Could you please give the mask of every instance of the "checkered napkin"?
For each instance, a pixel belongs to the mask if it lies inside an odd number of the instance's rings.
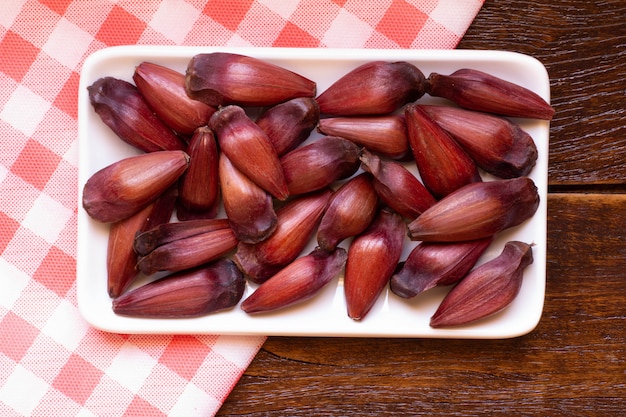
[[[89,54],[104,47],[127,44],[325,47],[396,48],[454,48],[482,5],[482,0],[333,0],[297,1],[251,0],[162,0],[152,2],[129,0],[14,0],[1,2],[0,24],[0,416],[209,416],[215,414],[266,338],[207,335],[130,335],[105,333],[89,327],[77,311],[75,276],[77,221],[77,93],[81,64]]]

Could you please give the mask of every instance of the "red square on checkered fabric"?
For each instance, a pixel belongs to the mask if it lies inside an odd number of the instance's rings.
[[[168,415],[155,407],[145,400],[140,397],[135,396],[132,401],[128,406],[123,416],[125,417],[148,416],[156,417],[160,416],[164,416]]]
[[[280,33],[272,45],[278,47],[318,47],[320,43],[319,39],[312,36],[307,32],[290,22],[287,22],[285,26]]]
[[[32,140],[28,140],[25,146],[20,153],[18,158],[11,168],[11,171],[40,190],[43,190],[50,177],[57,167],[62,158],[37,142]]]
[[[98,369],[88,362],[76,354],[72,354],[59,373],[53,382],[53,387],[78,403],[83,404],[92,393],[99,382],[104,372]]]
[[[146,23],[140,20],[120,7],[116,5],[111,10],[95,37],[102,42],[109,46],[125,44],[132,44],[137,42],[146,28]]]
[[[349,0],[330,0],[334,3],[342,7],[344,6],[344,4]]]
[[[0,352],[18,363],[23,357],[39,333],[38,329],[14,313],[9,311],[0,322]]]
[[[60,15],[63,15],[69,5],[74,0],[37,0],[41,3],[45,5]]]
[[[63,87],[55,99],[53,103],[56,107],[60,109],[75,119],[77,119],[77,102],[76,98],[78,94],[78,89],[80,77],[79,73],[72,72],[69,79],[65,83]]]
[[[243,19],[254,2],[253,0],[242,0],[240,1],[209,1],[203,11],[203,13],[232,31],[236,30]]]
[[[377,26],[376,29],[390,39],[394,41],[404,48],[409,48],[419,32],[428,18],[428,15],[403,0],[394,0]]]
[[[187,380],[191,380],[200,366],[204,361],[206,357],[211,351],[211,347],[203,343],[193,336],[183,335],[178,336],[174,336],[161,356],[159,362],[175,372]]]
[[[0,211],[0,223],[2,226],[0,229],[0,255],[7,246],[9,242],[13,237],[16,231],[20,225],[17,221],[8,216],[4,213]]]
[[[75,259],[54,246],[52,246],[39,267],[35,272],[33,278],[63,298],[68,290],[72,287],[76,271]]]
[[[39,51],[37,47],[12,31],[8,31],[6,35],[0,43],[0,71],[4,72],[17,81],[20,82],[36,58]]]

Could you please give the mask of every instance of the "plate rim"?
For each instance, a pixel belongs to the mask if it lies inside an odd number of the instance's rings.
[[[175,59],[188,58],[198,53],[222,51],[254,56],[264,59],[295,59],[311,61],[324,60],[337,61],[374,59],[389,60],[413,60],[420,59],[445,61],[451,63],[470,60],[486,63],[496,61],[512,61],[524,66],[542,79],[538,81],[542,88],[533,90],[550,103],[550,83],[547,71],[539,59],[513,51],[456,49],[452,50],[387,49],[242,47],[125,45],[100,49],[86,58],[80,72],[78,114],[79,135],[78,140],[78,184],[77,271],[77,300],[79,312],[90,325],[100,330],[116,333],[141,334],[206,334],[341,337],[393,337],[426,338],[491,339],[503,339],[517,337],[530,333],[539,324],[545,303],[546,269],[547,220],[547,163],[549,147],[549,121],[539,122],[545,152],[537,162],[539,169],[546,174],[538,178],[541,201],[535,216],[540,216],[534,222],[538,228],[537,233],[543,243],[538,254],[533,253],[536,263],[539,258],[543,267],[538,270],[542,284],[537,289],[536,297],[539,301],[528,314],[525,326],[499,332],[485,333],[480,325],[446,329],[434,329],[425,333],[369,331],[355,327],[355,331],[345,332],[331,330],[310,332],[303,329],[286,329],[270,325],[260,327],[253,324],[248,330],[239,329],[231,330],[223,325],[203,329],[193,328],[198,319],[140,319],[121,317],[113,322],[105,322],[101,316],[102,311],[94,308],[89,303],[89,285],[86,279],[88,271],[85,242],[89,241],[86,223],[92,221],[82,208],[82,188],[92,168],[86,163],[90,148],[84,144],[89,131],[88,120],[90,110],[86,88],[94,81],[93,74],[107,61],[118,59],[136,59],[140,57],[165,57]],[[219,318],[229,312],[223,312],[212,315]],[[146,327],[141,324],[152,323]],[[115,325],[121,321],[124,325]],[[364,323],[354,323],[358,326]]]

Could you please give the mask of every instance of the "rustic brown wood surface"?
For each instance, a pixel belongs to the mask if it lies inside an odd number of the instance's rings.
[[[626,23],[626,1],[591,2],[579,0],[544,2],[534,1],[486,2],[458,48],[518,51],[535,57],[545,64],[551,77],[552,103],[557,112],[550,129],[547,284],[544,311],[538,327],[528,335],[508,340],[366,339],[358,338],[304,338],[270,337],[226,401],[218,415],[281,416],[481,415],[620,416],[626,411]]]

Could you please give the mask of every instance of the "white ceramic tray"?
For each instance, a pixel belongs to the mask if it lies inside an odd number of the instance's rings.
[[[408,300],[401,299],[386,289],[368,315],[360,322],[352,321],[346,314],[341,275],[337,277],[314,298],[303,304],[265,315],[249,316],[237,306],[230,310],[194,319],[141,319],[114,315],[106,288],[106,254],[108,227],[89,218],[81,204],[83,184],[94,172],[115,161],[137,152],[114,135],[100,120],[89,103],[87,87],[100,77],[111,76],[131,81],[134,67],[143,61],[155,62],[184,72],[188,61],[194,54],[219,51],[233,52],[256,57],[278,64],[316,81],[319,94],[338,78],[356,66],[372,60],[407,61],[417,65],[427,77],[432,72],[448,74],[462,67],[482,70],[529,88],[549,102],[549,78],[544,66],[534,58],[512,52],[457,50],[404,50],[241,48],[146,46],[124,46],[100,50],[87,58],[82,69],[79,88],[79,195],[77,285],[79,311],[92,326],[106,331],[124,333],[269,335],[367,337],[479,338],[486,339],[516,337],[532,331],[539,321],[543,307],[546,277],[546,214],[549,121],[516,120],[535,140],[539,155],[536,165],[530,175],[538,187],[541,200],[537,213],[528,221],[499,235],[480,260],[479,264],[498,255],[506,241],[515,240],[533,243],[534,263],[526,268],[520,293],[507,309],[487,319],[465,326],[446,329],[431,329],[428,321],[449,288],[435,288]],[[416,244],[407,238],[402,261]],[[423,103],[439,102],[427,95],[419,100]],[[244,300],[255,288],[248,284]],[[303,253],[308,253],[315,246],[313,240]]]

